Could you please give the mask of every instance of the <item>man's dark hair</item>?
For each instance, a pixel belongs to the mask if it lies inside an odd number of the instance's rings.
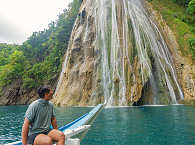
[[[38,93],[40,98],[44,98],[45,94],[50,92],[50,88],[48,87],[41,87],[38,89]]]

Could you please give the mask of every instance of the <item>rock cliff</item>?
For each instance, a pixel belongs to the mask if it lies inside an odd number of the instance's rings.
[[[95,1],[83,0],[78,16],[75,22],[70,40],[68,49],[65,55],[64,60],[63,69],[61,73],[54,100],[55,104],[69,106],[82,106],[95,105],[106,101],[110,105],[131,105],[136,104],[140,105],[145,103],[152,104],[164,104],[175,103],[178,101],[183,102],[183,93],[185,100],[193,99],[194,95],[195,87],[193,78],[194,66],[189,58],[183,57],[179,51],[179,47],[173,33],[163,20],[159,13],[155,12],[150,4],[142,1],[138,2],[131,1],[127,2],[126,0],[120,1],[107,1],[109,0]],[[137,5],[144,5],[146,12],[137,10]],[[148,35],[146,29],[150,30],[152,34]],[[142,17],[140,13],[143,13],[143,21],[138,17]],[[164,53],[166,58],[160,56]],[[163,50],[156,50],[157,47]],[[131,8],[135,10],[130,12]],[[137,22],[141,22],[141,24],[136,24]]]

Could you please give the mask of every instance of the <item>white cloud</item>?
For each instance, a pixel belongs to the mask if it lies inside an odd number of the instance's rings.
[[[0,0],[0,28],[0,38],[0,42],[11,42],[20,43],[27,39],[33,32],[42,30],[47,27],[50,22],[56,20],[59,13],[63,12],[63,9],[67,8],[68,4],[73,1],[71,0]]]
[[[25,34],[21,31],[23,30],[19,30],[21,29],[17,27],[1,16],[0,19],[0,42],[16,43],[20,43],[16,40],[24,41]]]

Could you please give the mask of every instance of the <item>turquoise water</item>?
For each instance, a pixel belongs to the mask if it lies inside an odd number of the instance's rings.
[[[117,108],[108,108],[101,111],[98,116],[87,133],[84,139],[82,140],[81,145],[195,145],[195,107],[187,106],[164,106],[160,107],[139,107]],[[27,106],[11,106],[7,107],[0,107],[0,144],[4,144],[10,142],[20,139],[21,135],[20,135],[23,118]],[[73,108],[56,108],[56,113],[59,126],[67,123],[77,118],[92,109],[87,107],[85,108],[71,107]]]

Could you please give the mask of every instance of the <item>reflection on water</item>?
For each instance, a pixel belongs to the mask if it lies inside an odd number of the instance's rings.
[[[81,145],[136,145],[195,145],[195,107],[187,106],[174,106],[161,106],[157,107],[147,106],[137,107],[107,108],[101,111],[84,138],[81,143]],[[0,144],[4,145],[3,144],[19,140],[21,139],[21,129],[23,121],[23,117],[27,106],[0,106]],[[56,109],[55,107],[57,119],[59,127],[70,122],[75,119],[79,117],[92,109],[91,107],[77,107],[67,108],[57,107]]]

